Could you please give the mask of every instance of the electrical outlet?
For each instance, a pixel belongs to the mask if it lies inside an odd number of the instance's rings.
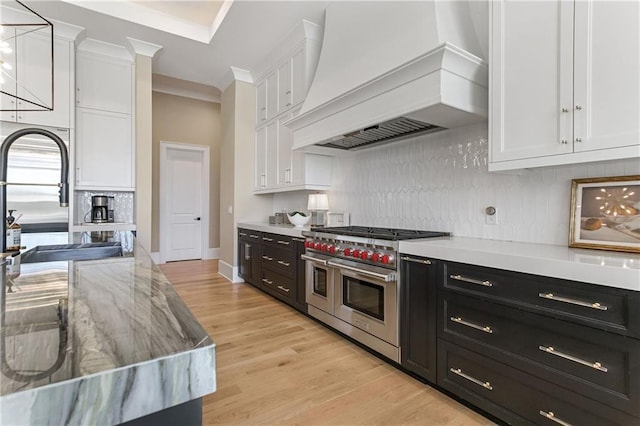
[[[490,206],[485,209],[485,221],[487,225],[497,225],[498,223],[497,211],[495,207],[491,206]]]

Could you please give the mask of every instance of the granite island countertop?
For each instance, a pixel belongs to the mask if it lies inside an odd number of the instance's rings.
[[[18,277],[5,276],[3,283],[2,316],[0,403],[0,424],[40,425],[51,424],[85,425],[90,424],[117,424],[150,414],[213,393],[216,388],[214,343],[145,251],[128,231],[115,231],[115,238],[120,239],[126,256],[97,260],[23,264]],[[88,232],[73,234],[73,242],[86,242]]]

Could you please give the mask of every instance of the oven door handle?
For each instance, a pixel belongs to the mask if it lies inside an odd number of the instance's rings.
[[[325,260],[320,259],[316,258],[303,254],[301,255],[301,259],[316,263],[320,264],[324,266],[327,266],[328,262]]]
[[[348,270],[364,276],[370,277],[381,280],[385,282],[391,282],[396,281],[396,274],[394,273],[382,274],[370,271],[365,270],[358,268],[339,263],[335,263],[331,261],[326,262],[330,266]]]

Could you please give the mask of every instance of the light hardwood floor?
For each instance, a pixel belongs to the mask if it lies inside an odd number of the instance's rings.
[[[203,424],[297,425],[491,425],[491,421],[393,367],[303,315],[247,284],[233,284],[217,274],[217,260],[168,263],[160,267],[216,344],[217,392],[204,398]]]

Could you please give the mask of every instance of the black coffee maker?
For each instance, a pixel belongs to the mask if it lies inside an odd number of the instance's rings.
[[[93,195],[92,198],[92,202],[91,219],[92,223],[108,223],[109,213],[108,209],[109,205],[109,197],[101,195]]]

